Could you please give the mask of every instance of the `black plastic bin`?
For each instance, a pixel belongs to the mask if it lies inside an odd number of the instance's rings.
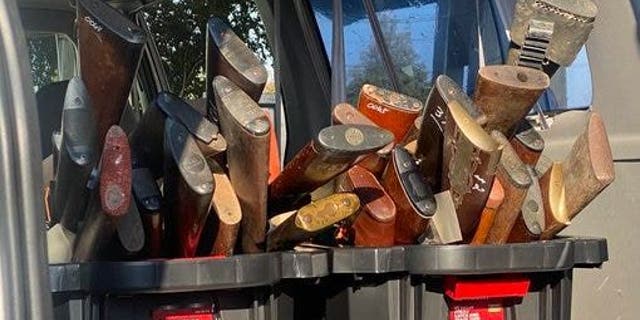
[[[464,282],[478,280],[502,279],[514,276],[529,283],[526,295],[522,298],[502,299],[504,319],[515,320],[539,319],[550,320],[569,320],[571,316],[571,287],[573,269],[597,267],[608,260],[606,239],[574,238],[563,238],[558,240],[519,244],[474,247],[465,245],[439,246],[417,246],[382,248],[352,248],[334,249],[329,252],[332,275],[312,284],[291,284],[282,291],[294,301],[294,318],[299,319],[423,319],[427,320],[458,319],[482,319],[469,315],[456,318],[449,314],[455,303],[445,295],[445,282],[451,280]]]

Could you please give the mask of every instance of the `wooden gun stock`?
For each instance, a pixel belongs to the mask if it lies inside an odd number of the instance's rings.
[[[434,196],[437,204],[437,209],[435,213],[431,218],[429,225],[425,234],[423,243],[432,244],[450,244],[462,241],[463,240],[453,198],[449,190],[439,193]]]
[[[461,230],[465,239],[471,238],[486,204],[503,148],[482,129],[461,104],[456,101],[451,101],[447,106],[447,120],[444,133],[442,182],[442,189],[451,191],[455,203]]]
[[[183,125],[171,119],[167,119],[165,126],[164,146],[165,154],[165,167],[164,190],[168,213],[166,223],[168,238],[167,243],[177,245],[175,252],[178,257],[194,257],[201,234],[208,215],[213,191],[215,187],[211,171],[193,138]]]
[[[340,176],[340,180],[338,183],[338,191],[343,192],[351,192],[356,194],[360,200],[361,208],[351,226],[354,234],[354,245],[361,247],[382,247],[394,245],[396,210],[395,205],[393,201],[373,174],[360,166],[356,165]]]
[[[507,242],[512,243],[521,243],[539,240],[542,233],[545,229],[546,223],[546,217],[540,184],[539,184],[537,175],[534,169],[530,167],[526,167],[532,182],[527,192],[519,215],[518,216]]]
[[[427,181],[420,173],[417,165],[409,153],[401,147],[395,147],[392,153],[392,158],[383,176],[382,185],[394,202],[396,206],[396,213],[395,244],[405,245],[406,244],[414,244],[425,232],[429,224],[429,219],[436,213],[437,205],[433,193]]]
[[[227,157],[229,173],[229,178],[242,207],[241,236],[242,249],[246,253],[252,253],[264,251],[265,234],[267,223],[267,201],[269,158],[269,134],[271,129],[268,117],[251,98],[236,85],[223,76],[216,76],[213,82],[213,89],[218,110],[219,123],[224,136],[227,140]]]
[[[457,84],[451,79],[444,75],[440,75],[436,80],[426,101],[423,117],[423,121],[420,125],[420,129],[418,133],[415,155],[419,162],[421,171],[436,193],[444,190],[441,186],[441,170],[443,166],[442,158],[443,154],[444,128],[447,122],[448,109],[447,105],[452,101],[458,101],[466,110],[469,115],[480,125],[486,122],[486,118],[477,109],[471,100]]]
[[[327,127],[321,130],[316,139],[307,144],[285,167],[283,171],[269,186],[269,203],[282,212],[289,211],[287,206],[297,201],[307,194],[318,188],[347,170],[363,155],[375,152],[391,142],[393,137],[389,131],[376,127],[364,125],[339,125]]]
[[[523,162],[527,165],[535,168],[540,157],[544,149],[545,143],[543,139],[537,131],[531,125],[526,119],[523,119],[518,126],[515,136],[510,141],[513,148]]]
[[[98,148],[101,149],[107,130],[113,125],[118,124],[127,101],[142,54],[145,36],[142,30],[126,17],[102,0],[77,0],[77,18],[79,55],[81,76],[86,86],[92,101],[96,123],[98,142]]]
[[[532,182],[526,167],[515,152],[504,135],[498,131],[493,131],[491,136],[501,145],[503,146],[503,150],[496,174],[496,177],[503,187],[505,196],[502,205],[497,209],[493,225],[489,231],[486,241],[490,244],[502,244],[506,243],[520,212],[528,190]]]
[[[390,131],[394,136],[394,142],[400,142],[423,109],[423,105],[419,100],[402,94],[377,87],[366,83],[361,89],[358,102],[358,110],[375,123],[381,127]]]
[[[132,175],[131,170],[132,166],[130,149],[126,134],[119,126],[112,126],[107,133],[100,163],[100,178],[97,194],[89,208],[88,214],[83,227],[77,239],[72,261],[77,262],[87,262],[97,257],[100,251],[108,242],[114,234],[118,220],[122,218],[128,211],[131,205],[131,185]]]
[[[150,170],[144,167],[134,168],[132,172],[133,194],[139,212],[141,216],[145,237],[143,255],[149,258],[158,258],[163,255],[164,247],[164,230],[163,232],[164,216],[162,210],[162,205],[163,199],[157,184]]]
[[[369,125],[377,127],[379,126],[376,124],[348,103],[342,103],[335,106],[332,112],[333,123],[340,125]],[[362,157],[361,160],[356,161],[359,165],[373,173],[376,177],[380,177],[386,167],[391,151],[396,143],[391,142],[374,154],[370,154]]]
[[[558,233],[570,224],[570,217],[567,206],[567,201],[565,183],[565,176],[562,163],[558,162],[554,162],[551,166],[539,179],[545,212],[545,228],[540,238],[547,240],[551,239]]]
[[[599,194],[615,180],[615,173],[612,154],[605,127],[602,119],[599,114],[592,112],[589,119],[587,126],[574,143],[572,149],[561,165],[564,169],[564,179],[566,194],[568,215],[571,220],[578,214]]]
[[[549,77],[541,71],[529,68],[506,65],[485,66],[479,69],[473,101],[487,117],[486,132],[497,130],[509,138],[512,136],[513,127],[526,116],[544,91],[550,84]]]
[[[211,17],[207,24],[206,53],[206,67],[207,78],[206,82],[207,116],[211,121],[217,121],[217,111],[215,106],[213,81],[216,76],[224,76],[234,83],[250,97],[257,102],[261,95],[267,80],[267,72],[263,64],[250,49],[233,31],[229,26],[220,19],[216,17]]]
[[[75,234],[78,230],[78,224],[82,219],[86,209],[89,192],[87,185],[90,175],[97,163],[99,152],[97,145],[96,129],[88,94],[85,86],[79,78],[75,77],[69,81],[65,98],[62,116],[62,132],[57,163],[55,187],[53,191],[54,207],[54,215],[60,217],[60,226]]]
[[[268,251],[272,251],[291,248],[297,244],[313,237],[332,227],[333,225],[354,215],[360,209],[360,203],[359,199],[355,194],[349,193],[339,193],[313,202],[303,207],[283,221],[268,234],[267,245]]]
[[[225,174],[221,166],[214,160],[207,161],[212,172],[216,187],[211,203],[211,208],[216,215],[217,220],[214,227],[216,231],[212,249],[210,254],[214,256],[232,256],[237,239],[242,215],[240,203],[229,179]]]
[[[414,121],[413,125],[411,126],[399,144],[404,146],[410,142],[418,139],[420,128],[424,120],[423,116],[418,116]]]
[[[487,236],[494,223],[496,212],[503,202],[505,197],[504,190],[499,180],[495,178],[487,202],[483,210],[475,233],[470,243],[472,245],[480,245],[486,243]]]

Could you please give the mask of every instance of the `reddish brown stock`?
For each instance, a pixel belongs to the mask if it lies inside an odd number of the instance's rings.
[[[528,166],[527,170],[531,179],[532,183],[528,190],[522,206],[521,211],[517,218],[508,240],[509,243],[521,243],[539,240],[541,235],[545,228],[546,222],[545,210],[540,185],[534,168]]]
[[[495,179],[486,204],[481,215],[480,221],[470,244],[477,245],[485,244],[487,236],[494,223],[496,212],[503,202],[505,196],[503,187],[499,180]]]
[[[167,243],[175,246],[173,250],[178,257],[194,257],[200,237],[208,216],[212,194],[215,186],[211,172],[194,139],[183,125],[170,118],[165,122],[164,150],[165,154],[164,167],[165,165],[164,191],[168,214],[166,218]]]
[[[377,127],[362,125],[337,125],[322,129],[316,138],[305,146],[285,167],[283,171],[269,186],[269,198],[270,210],[273,214],[291,210],[290,206],[307,194],[323,185],[347,170],[363,155],[372,153],[380,149],[392,141],[393,137],[389,131]]]
[[[545,240],[552,239],[558,233],[570,224],[570,218],[567,206],[567,201],[565,183],[565,176],[562,163],[554,161],[550,168],[541,176],[539,180],[545,213],[545,227],[540,238]]]
[[[396,207],[395,238],[395,244],[405,245],[406,244],[415,244],[418,239],[427,231],[431,217],[436,213],[437,205],[434,196],[428,183],[420,173],[418,168],[410,154],[406,150],[401,147],[395,147],[392,153],[392,158],[383,176],[382,185],[394,202]]]
[[[510,141],[513,148],[523,162],[527,165],[535,168],[540,157],[544,149],[545,144],[543,139],[540,135],[526,119],[522,119],[517,127],[515,136]]]
[[[377,247],[392,246],[394,242],[396,212],[396,208],[393,201],[373,174],[360,166],[356,165],[340,176],[337,189],[341,192],[353,192],[360,198],[361,208],[352,224],[352,228],[354,232],[354,245],[364,247]]]
[[[216,231],[211,255],[216,256],[232,256],[237,239],[242,215],[241,207],[235,192],[228,177],[225,174],[221,166],[215,160],[208,160],[208,164],[212,172],[216,187],[211,202],[211,209],[217,218],[215,227]]]
[[[544,72],[530,68],[507,65],[485,66],[479,70],[473,101],[488,118],[484,129],[488,132],[497,130],[509,138],[512,136],[514,127],[519,121],[525,117],[537,101],[542,93],[550,84],[550,79]]]
[[[568,216],[571,220],[577,215],[601,192],[615,180],[615,174],[612,154],[606,131],[605,126],[601,117],[598,113],[592,112],[589,119],[587,126],[574,143],[572,149],[563,162],[564,174],[564,179],[566,194]]]
[[[105,142],[100,162],[100,180],[96,196],[91,201],[85,223],[76,241],[76,245],[72,260],[76,262],[85,262],[93,259],[98,256],[100,251],[112,237],[116,229],[117,221],[128,212],[131,204],[132,186],[132,166],[130,149],[126,134],[119,126],[111,126],[105,137]]]
[[[213,81],[213,89],[219,122],[223,134],[227,141],[228,145],[226,154],[227,158],[230,181],[237,196],[242,210],[241,231],[240,235],[243,252],[252,253],[264,251],[264,247],[267,219],[267,198],[269,171],[269,134],[271,130],[269,119],[260,107],[240,88],[228,79],[222,76],[217,76]]]
[[[440,75],[436,80],[426,101],[423,117],[423,121],[420,125],[420,129],[418,133],[415,155],[420,161],[420,167],[421,171],[436,193],[443,190],[441,187],[441,171],[443,164],[442,159],[443,151],[444,131],[448,116],[447,107],[448,103],[452,101],[458,101],[466,110],[472,118],[476,119],[479,125],[482,125],[485,119],[475,106],[471,100],[458,85],[451,79],[444,75]]]
[[[482,128],[458,101],[450,101],[447,106],[447,121],[444,134],[442,180],[442,189],[451,191],[456,208],[462,234],[465,239],[471,238],[479,220],[489,195],[503,147],[485,132]]]
[[[358,110],[375,123],[381,127],[391,131],[395,138],[394,141],[399,143],[406,134],[422,110],[423,104],[416,99],[402,94],[377,87],[366,83],[361,89],[358,102]]]
[[[332,112],[333,123],[340,125],[369,125],[378,127],[378,125],[376,124],[348,103],[342,103],[335,106]],[[396,143],[391,142],[374,154],[363,156],[361,160],[356,161],[360,166],[368,170],[378,177],[380,177],[386,167],[391,151]]]
[[[496,179],[500,182],[504,189],[505,196],[502,205],[497,209],[494,222],[487,236],[486,242],[490,244],[502,244],[506,243],[519,215],[522,205],[532,181],[527,169],[513,149],[504,135],[498,131],[493,130],[491,137],[504,147],[496,175]]]
[[[276,134],[276,130],[271,130],[269,137],[270,144],[269,149],[269,177],[268,182],[270,183],[282,172],[282,167],[280,157],[280,150]],[[271,127],[275,128],[273,120],[265,110],[265,114],[269,117]]]
[[[119,123],[121,115],[127,102],[132,83],[138,67],[145,39],[143,31],[129,19],[105,2],[100,0],[78,0],[77,5],[77,21],[78,43],[81,77],[86,85],[93,106],[97,127],[98,145],[101,149],[107,131],[111,126]]]

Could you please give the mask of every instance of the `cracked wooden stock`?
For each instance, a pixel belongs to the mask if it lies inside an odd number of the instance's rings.
[[[337,193],[325,198],[317,200],[301,208],[283,221],[268,234],[267,247],[269,251],[281,250],[290,248],[321,233],[331,227],[335,224],[356,214],[360,207],[360,200],[354,193]]]
[[[456,208],[462,234],[466,240],[472,237],[488,198],[502,152],[503,147],[490,137],[458,101],[450,101],[447,106],[447,119],[444,134],[442,178],[442,189],[451,191]]]
[[[544,91],[550,84],[549,78],[544,72],[530,68],[506,65],[494,65],[481,68],[479,69],[473,101],[487,117],[487,122],[484,127],[487,132],[497,130],[509,138],[513,135],[513,129],[516,124],[527,115]]]
[[[394,140],[396,143],[402,140],[419,115],[423,108],[423,104],[418,100],[414,98],[395,92],[377,87],[366,83],[361,89],[358,102],[358,110],[368,118],[381,127],[390,131],[394,136]]]
[[[105,142],[100,162],[100,179],[98,187],[94,191],[94,196],[89,206],[89,211],[83,227],[77,239],[72,261],[77,262],[87,262],[99,256],[101,250],[110,240],[116,230],[117,222],[130,210],[132,190],[132,171],[131,153],[126,134],[119,126],[111,126],[105,137]]]
[[[86,86],[93,105],[97,131],[98,147],[101,150],[107,132],[111,126],[119,123],[123,111],[125,107],[142,54],[145,38],[144,32],[125,16],[105,2],[98,0],[78,0],[77,5],[77,21],[78,43],[81,76]]]
[[[341,175],[337,183],[339,192],[351,192],[356,194],[360,200],[361,204],[361,208],[351,226],[354,232],[354,245],[361,247],[384,247],[394,245],[396,213],[396,208],[394,203],[375,176],[367,170],[357,165],[356,165]]]
[[[254,253],[264,251],[265,237],[267,222],[267,205],[269,166],[269,155],[270,143],[269,134],[271,129],[269,119],[260,107],[240,88],[228,79],[222,76],[216,76],[213,81],[213,91],[218,111],[219,122],[223,135],[227,140],[228,145],[226,154],[227,158],[230,182],[239,200],[242,211],[241,229],[240,234],[243,253]]]

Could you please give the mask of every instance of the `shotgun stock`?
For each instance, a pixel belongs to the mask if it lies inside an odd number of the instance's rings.
[[[527,165],[535,168],[540,157],[544,149],[545,143],[543,139],[540,135],[526,119],[522,119],[518,127],[515,136],[510,141],[513,148],[523,162]]]
[[[119,126],[112,126],[107,132],[100,162],[100,172],[99,185],[89,207],[89,211],[82,229],[75,242],[76,244],[72,260],[74,262],[86,262],[98,257],[99,253],[112,238],[118,222],[128,211],[131,205],[131,185],[132,175],[131,170],[132,166],[130,149],[126,134]]]
[[[96,123],[99,151],[101,149],[107,131],[113,124],[118,124],[127,101],[142,54],[142,50],[145,42],[145,36],[142,30],[126,17],[102,0],[77,0],[77,26],[81,77],[85,84],[92,102]]]
[[[545,227],[541,236],[542,239],[547,240],[551,239],[558,233],[570,224],[570,218],[567,206],[567,201],[565,183],[565,176],[562,163],[558,162],[554,162],[551,166],[540,178],[539,183],[541,187],[541,191],[545,210]]]
[[[351,226],[354,236],[354,245],[361,247],[378,247],[393,246],[395,233],[396,208],[394,203],[377,179],[373,174],[360,166],[356,165],[340,176],[338,183],[338,191],[343,192],[351,192],[356,194],[360,200],[361,208]]]
[[[212,172],[216,187],[211,203],[211,209],[216,215],[216,222],[214,226],[215,232],[215,236],[210,254],[216,256],[229,256],[233,255],[233,251],[237,240],[242,214],[240,203],[229,179],[225,174],[223,169],[215,160],[209,159],[207,162]]]
[[[335,224],[356,214],[360,207],[360,203],[359,199],[355,194],[349,193],[339,193],[313,202],[301,208],[295,213],[281,223],[268,234],[267,243],[267,247],[268,251],[272,251],[291,248],[297,244],[313,237],[332,227]]]
[[[557,70],[559,66],[567,66],[572,62],[588,38],[593,26],[598,11],[596,5],[590,0],[579,1],[571,0],[519,0],[515,6],[513,19],[510,27],[511,45],[507,61],[508,64],[524,66],[542,70],[551,77]]]
[[[437,204],[437,209],[435,213],[432,217],[426,232],[423,236],[425,239],[420,243],[429,244],[450,244],[462,241],[463,239],[451,192],[449,190],[439,193],[434,196]]]
[[[420,128],[424,120],[423,116],[418,116],[414,121],[413,125],[412,125],[403,138],[400,143],[400,145],[405,145],[412,141],[417,140],[418,138]]]
[[[295,203],[307,194],[328,182],[347,170],[363,155],[375,152],[391,142],[393,138],[392,134],[387,130],[367,125],[336,125],[322,129],[317,137],[302,149],[296,155],[285,167],[283,171],[269,186],[269,204],[281,212],[290,210],[282,210]]]
[[[335,106],[332,112],[333,123],[339,125],[369,125],[377,127],[379,126],[377,125],[363,114],[349,104],[345,103],[342,103]],[[356,161],[359,165],[373,173],[376,177],[380,177],[386,167],[391,151],[396,143],[391,142],[374,154],[363,156],[361,160]]]
[[[599,194],[615,180],[615,174],[612,154],[605,127],[601,117],[598,113],[592,112],[589,118],[587,126],[575,141],[570,152],[563,162],[562,167],[565,168],[564,173],[564,179],[566,194],[568,215],[571,220],[578,214]]]
[[[504,189],[505,196],[502,205],[497,209],[493,225],[489,231],[486,241],[490,244],[502,244],[506,243],[520,212],[528,190],[532,182],[526,167],[519,158],[504,135],[498,131],[494,130],[490,136],[503,146],[503,150],[496,174],[496,179],[500,182]]]
[[[420,129],[418,133],[415,155],[419,162],[421,172],[426,178],[435,192],[439,192],[443,190],[441,186],[441,169],[443,165],[442,156],[445,126],[447,122],[448,109],[447,105],[452,101],[457,101],[466,109],[467,113],[481,125],[486,124],[486,117],[480,113],[471,100],[457,84],[451,79],[444,75],[440,75],[436,80],[426,101],[423,117],[423,121],[420,125]]]
[[[542,233],[545,229],[546,221],[546,216],[543,202],[541,189],[535,169],[528,166],[526,167],[532,182],[527,192],[520,212],[510,234],[507,242],[512,243],[518,243],[529,242],[539,240]]]
[[[486,205],[482,212],[478,226],[470,243],[472,245],[481,245],[486,243],[487,236],[494,223],[496,212],[503,202],[505,197],[504,190],[499,180],[495,178]]]
[[[396,205],[395,244],[414,244],[427,229],[430,219],[436,213],[437,205],[432,190],[424,177],[420,173],[417,165],[409,153],[403,147],[395,147],[392,152],[392,158],[383,176],[382,185]]]
[[[132,170],[133,195],[139,212],[141,216],[145,238],[143,252],[144,256],[151,258],[158,258],[163,255],[164,247],[163,215],[162,208],[162,196],[155,180],[150,170],[145,167],[139,167]]]
[[[458,101],[450,101],[447,106],[447,120],[444,133],[442,180],[442,189],[451,191],[455,203],[462,234],[465,239],[471,238],[476,227],[490,192],[503,147],[488,135]]]
[[[213,82],[216,76],[224,76],[234,83],[252,99],[257,102],[261,95],[267,80],[267,73],[265,68],[262,63],[251,50],[233,31],[230,27],[219,18],[211,17],[207,24],[206,53],[206,67],[207,78],[206,82],[207,116],[211,121],[217,121],[217,115],[218,111],[215,106]]]
[[[164,142],[165,158],[164,162],[165,166],[164,190],[168,213],[166,219],[167,243],[177,245],[175,252],[178,257],[194,257],[200,237],[208,215],[213,191],[215,187],[211,171],[193,138],[183,125],[170,118],[166,120]]]
[[[549,87],[550,83],[549,77],[541,71],[528,68],[508,65],[494,65],[480,68],[478,74],[473,101],[487,117],[487,123],[484,127],[487,132],[497,130],[509,138],[512,136],[514,126],[527,115],[545,89]]]
[[[366,83],[361,89],[358,102],[358,110],[375,123],[381,127],[390,131],[394,136],[394,142],[399,142],[406,134],[422,110],[424,105],[418,100],[402,94],[377,87]]]
[[[227,155],[229,178],[238,198],[242,209],[241,232],[241,241],[243,252],[252,253],[264,251],[265,234],[267,223],[267,195],[269,160],[269,143],[270,123],[268,117],[251,98],[236,85],[223,76],[216,76],[213,82],[213,89],[218,110],[219,123],[223,133],[228,142]]]
[[[116,223],[116,230],[120,246],[120,251],[125,256],[133,256],[141,252],[145,245],[145,235],[140,213],[134,200],[130,202],[130,207],[127,211]]]
[[[96,130],[91,106],[86,88],[79,78],[75,77],[69,81],[65,98],[62,119],[62,134],[60,144],[61,149],[58,156],[56,173],[56,182],[53,195],[55,200],[54,215],[60,217],[60,226],[75,234],[78,230],[78,223],[82,220],[86,209],[89,193],[87,185],[91,172],[97,164],[98,156]]]

